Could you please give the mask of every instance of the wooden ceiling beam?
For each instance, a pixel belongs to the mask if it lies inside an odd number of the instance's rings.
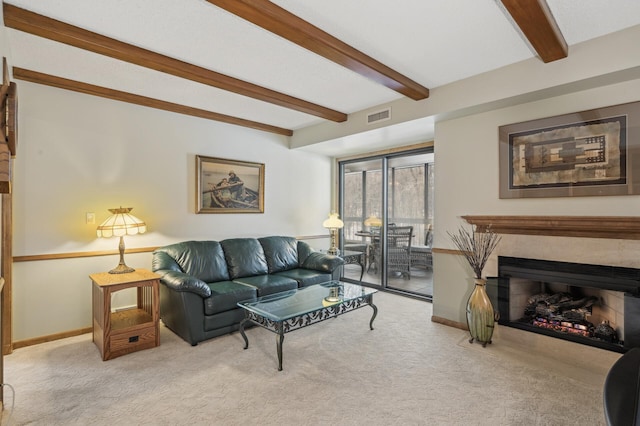
[[[568,46],[550,10],[546,0],[501,0],[506,10],[511,16],[523,34],[541,58],[543,62],[547,63],[564,58],[568,56]]]
[[[13,67],[13,77],[20,80],[49,86],[81,93],[153,108],[202,118],[250,128],[286,136],[291,136],[294,131],[282,128],[244,119],[164,101],[156,99],[89,84],[17,67]]]
[[[429,89],[423,86],[356,49],[268,0],[207,0],[214,5],[257,25],[325,58],[330,60],[359,74],[415,100],[426,99],[429,95]]]
[[[347,120],[346,114],[250,83],[191,64],[144,49],[29,11],[4,3],[3,8],[5,26],[11,28],[107,56],[120,60],[235,93],[336,122],[343,122]]]

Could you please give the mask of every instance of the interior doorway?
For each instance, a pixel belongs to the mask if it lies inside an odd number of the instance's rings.
[[[351,254],[361,253],[362,264],[346,264],[343,271],[343,280],[359,282],[363,267],[362,284],[379,287],[428,299],[432,298],[433,280],[433,262],[431,254],[433,235],[433,218],[434,160],[433,147],[413,151],[379,155],[362,158],[339,161],[339,207],[344,226],[341,232],[340,249]]]

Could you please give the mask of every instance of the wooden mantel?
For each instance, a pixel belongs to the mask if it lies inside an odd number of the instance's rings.
[[[499,234],[511,234],[580,237],[602,238],[615,239],[640,240],[640,217],[630,216],[507,216],[491,215],[481,216],[470,215],[461,217],[468,222],[476,226],[478,231],[482,232],[490,226],[492,231]]]

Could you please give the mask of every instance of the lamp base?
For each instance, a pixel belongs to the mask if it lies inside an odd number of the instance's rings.
[[[135,269],[127,266],[124,261],[124,256],[125,248],[123,236],[120,236],[119,247],[119,254],[120,256],[119,265],[115,268],[109,271],[110,274],[117,274],[130,273],[135,271]]]
[[[338,255],[340,254],[340,250],[334,247],[332,247],[327,250],[327,254],[334,255]]]
[[[126,264],[121,263],[115,268],[109,271],[110,274],[117,274],[130,273],[135,271],[135,269],[127,266]]]

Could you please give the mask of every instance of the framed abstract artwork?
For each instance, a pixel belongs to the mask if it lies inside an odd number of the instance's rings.
[[[508,125],[499,127],[500,198],[560,197],[640,194],[640,106],[640,101]]]
[[[264,213],[264,188],[265,164],[202,156],[196,155],[196,172],[197,204],[196,213]]]

